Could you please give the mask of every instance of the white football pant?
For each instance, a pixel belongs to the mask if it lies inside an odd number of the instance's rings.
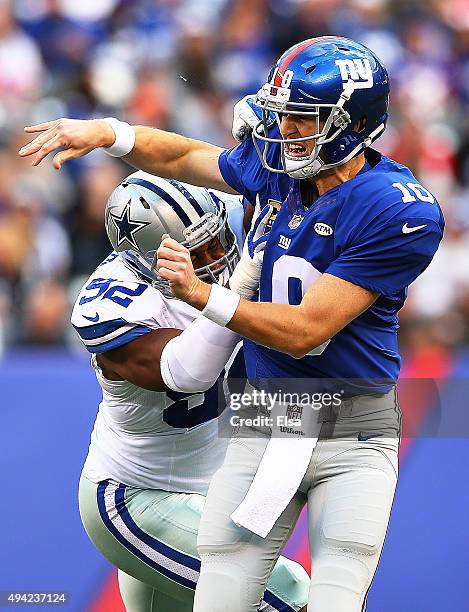
[[[270,571],[292,531],[303,507],[307,503],[312,572],[309,599],[309,612],[362,612],[378,563],[384,542],[397,480],[397,459],[401,420],[395,390],[384,395],[360,396],[345,401],[337,418],[323,422],[320,438],[313,452],[309,466],[298,491],[265,539],[237,526],[229,517],[245,497],[268,442],[268,437],[252,429],[231,440],[224,463],[212,479],[203,512],[198,534],[198,549],[202,564],[194,602],[194,612],[255,612],[258,608]]]

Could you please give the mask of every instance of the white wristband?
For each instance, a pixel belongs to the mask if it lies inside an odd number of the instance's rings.
[[[105,121],[111,126],[115,134],[115,142],[109,147],[103,147],[103,150],[108,154],[114,157],[122,157],[131,152],[135,144],[135,140],[136,138],[134,129],[132,126],[113,117],[109,117],[102,119]]]
[[[204,316],[221,326],[225,326],[230,322],[234,315],[238,306],[240,300],[240,296],[234,292],[218,284],[213,284],[212,283],[208,301],[202,312]]]

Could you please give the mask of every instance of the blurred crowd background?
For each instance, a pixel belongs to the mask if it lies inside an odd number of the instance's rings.
[[[225,146],[234,145],[230,132],[233,104],[239,98],[260,88],[273,61],[290,45],[315,35],[338,34],[359,40],[374,50],[387,66],[392,80],[391,119],[386,133],[377,143],[377,148],[410,167],[425,186],[436,194],[446,212],[447,226],[445,239],[430,269],[414,284],[401,318],[403,349],[459,347],[469,342],[469,0],[0,0],[0,351],[21,345],[77,346],[67,320],[79,285],[110,250],[103,224],[103,207],[111,191],[132,169],[100,152],[65,165],[59,173],[47,161],[35,169],[16,152],[28,139],[22,126],[64,116],[79,118],[116,116],[132,123],[161,127]]]

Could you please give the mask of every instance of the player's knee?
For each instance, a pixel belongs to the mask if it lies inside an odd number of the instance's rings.
[[[370,529],[365,529],[364,533],[357,534],[349,539],[341,537],[341,535],[329,533],[324,539],[325,548],[331,551],[336,551],[335,554],[353,557],[360,556],[371,557],[378,556],[383,544],[384,533],[379,535],[373,527]]]
[[[329,555],[325,555],[312,566],[311,583],[311,600],[314,601],[314,594],[317,593],[327,591],[335,602],[334,598],[341,600],[351,597],[355,599],[361,598],[368,588],[373,575],[365,562],[360,559],[346,556]]]

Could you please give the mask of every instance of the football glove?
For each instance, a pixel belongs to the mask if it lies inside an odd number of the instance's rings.
[[[250,136],[254,127],[262,120],[262,110],[254,102],[254,96],[249,94],[235,104],[233,112],[232,135],[238,142],[242,142]],[[275,121],[274,115],[269,112],[269,121],[268,126],[272,125]]]
[[[258,201],[257,201],[251,228],[246,238],[240,260],[229,280],[230,288],[244,298],[250,300],[258,289],[261,272],[264,250],[270,229],[267,225],[273,211],[273,206],[269,205],[261,209]]]

